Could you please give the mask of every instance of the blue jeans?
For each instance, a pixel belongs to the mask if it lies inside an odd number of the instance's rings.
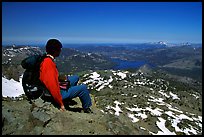
[[[77,97],[79,97],[82,104],[82,106],[84,109],[88,108],[92,105],[91,100],[91,98],[89,94],[89,90],[88,90],[86,85],[82,84],[83,85],[77,85],[78,81],[79,81],[79,77],[76,75],[72,75],[74,76],[68,76],[68,78],[70,81],[70,86],[68,90],[62,90],[62,89],[60,90],[62,97],[62,99],[70,98],[71,99]]]

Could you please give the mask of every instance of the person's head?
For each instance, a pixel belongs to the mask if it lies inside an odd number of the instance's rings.
[[[56,39],[49,39],[46,44],[46,50],[47,54],[49,54],[55,57],[58,57],[59,56],[61,51],[62,45],[60,41]]]

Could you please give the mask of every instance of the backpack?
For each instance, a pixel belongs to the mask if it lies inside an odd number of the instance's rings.
[[[24,73],[23,74],[22,83],[23,89],[28,100],[30,101],[34,99],[36,99],[43,96],[50,97],[51,97],[51,95],[45,86],[40,80],[39,78],[40,76],[40,65],[43,60],[49,56],[43,55],[32,55],[22,60],[21,65],[24,69],[26,69]]]

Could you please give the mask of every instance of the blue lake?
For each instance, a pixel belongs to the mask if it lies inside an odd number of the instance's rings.
[[[147,64],[151,67],[155,67],[156,66],[152,64],[145,61],[131,61],[116,59],[111,59],[111,61],[115,62],[117,65],[112,68],[115,69],[121,69],[121,70],[125,69],[129,69],[138,68],[146,64]]]

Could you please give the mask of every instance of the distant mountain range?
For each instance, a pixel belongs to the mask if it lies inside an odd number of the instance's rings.
[[[157,68],[165,70],[170,73],[177,75],[190,77],[200,81],[202,80],[202,47],[192,47],[192,45],[178,46],[171,47],[167,47],[165,42],[160,41],[160,42],[148,44],[143,44],[139,46],[146,48],[138,48],[139,45],[129,44],[131,45],[109,45],[88,45],[78,46],[71,48],[63,48],[60,56],[56,60],[60,73],[74,73],[87,70],[97,70],[110,69],[117,65],[112,59],[118,59],[123,61],[132,61],[130,62],[139,61],[143,61],[155,65]],[[45,53],[45,49],[43,47],[21,46],[14,46],[10,46],[2,47],[2,70],[5,75],[10,75],[9,78],[13,77],[17,80],[24,70],[20,66],[22,59],[30,55],[37,54],[41,54]]]
[[[118,47],[122,48],[142,50],[145,49],[152,49],[159,48],[172,47],[187,46],[191,47],[196,48],[202,47],[202,44],[198,43],[191,43],[187,42],[183,43],[170,43],[162,41],[157,41],[159,42],[154,42],[138,43],[95,43],[79,44],[64,44],[64,47],[71,48],[77,48],[94,47]]]
[[[179,75],[190,77],[201,81],[202,79],[201,75],[202,73],[202,47],[198,46],[198,47],[190,45],[170,46],[171,47],[166,46],[163,42],[159,42],[159,44],[157,43],[134,45],[135,44],[116,46],[101,46],[91,45],[87,46],[75,47],[74,49],[78,50],[82,52],[90,53],[94,53],[103,55],[109,58],[119,59],[125,61],[144,61],[154,65],[161,69],[162,69],[174,74]]]
[[[73,73],[82,71],[87,70],[93,70],[104,69],[112,67],[114,64],[104,56],[103,56],[99,54],[90,53],[86,53],[80,52],[74,49],[64,48],[59,57],[55,60],[58,67],[59,72],[62,73]],[[45,49],[41,47],[23,46],[10,46],[6,47],[2,47],[2,74],[8,78],[8,79],[13,78],[17,81],[24,71],[24,70],[21,66],[21,61],[25,58],[31,55],[41,54],[45,54]]]

